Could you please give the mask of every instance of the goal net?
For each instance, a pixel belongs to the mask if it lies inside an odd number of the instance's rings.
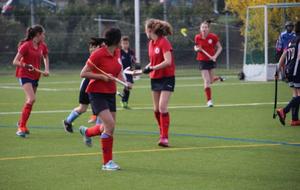
[[[270,4],[254,6],[247,7],[246,19],[244,52],[243,69],[246,78],[245,79],[249,81],[262,81],[273,80],[277,62],[276,64],[275,56],[276,52],[275,45],[276,47],[276,42],[281,32],[285,30],[284,26],[286,21],[294,21],[299,20],[300,3],[279,3],[275,4]]]

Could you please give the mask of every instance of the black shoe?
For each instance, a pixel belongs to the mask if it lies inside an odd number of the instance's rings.
[[[64,130],[69,133],[73,133],[73,127],[71,123],[69,123],[65,120],[63,120],[63,122]]]
[[[225,78],[221,76],[219,78],[220,82],[224,82],[225,80]]]

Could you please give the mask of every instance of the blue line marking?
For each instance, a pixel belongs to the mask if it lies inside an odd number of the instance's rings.
[[[279,141],[254,139],[229,137],[219,136],[213,136],[197,134],[190,134],[174,133],[170,133],[171,136],[186,137],[202,138],[211,139],[215,139],[229,141],[248,142],[254,143],[271,144],[276,144],[280,145],[293,146],[300,147],[300,143],[298,144],[294,144],[286,142]],[[152,135],[158,135],[158,132],[146,131],[127,130],[125,129],[117,129],[116,132],[118,134],[129,134]],[[37,129],[54,130],[54,129],[63,131],[63,127],[58,127],[40,126],[30,126],[30,128]],[[0,125],[0,128],[16,128],[16,126],[6,126]],[[76,129],[73,130],[76,131]]]

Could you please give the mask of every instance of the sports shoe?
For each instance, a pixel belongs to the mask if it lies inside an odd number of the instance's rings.
[[[83,136],[83,140],[86,145],[86,146],[91,147],[92,145],[92,141],[91,137],[87,137],[86,135],[86,131],[88,128],[84,126],[80,126],[79,130],[81,135]]]
[[[95,115],[91,115],[89,121],[88,119],[88,123],[95,123],[97,119],[97,116]]]
[[[277,114],[279,118],[279,122],[280,121],[282,125],[285,125],[285,121],[286,115],[284,112],[282,108],[280,108],[276,110]]]
[[[126,109],[130,109],[128,105],[128,102],[125,102],[121,101],[120,103],[122,108]]]
[[[168,138],[160,138],[159,142],[158,143],[159,146],[164,147],[169,147],[168,140]]]
[[[212,100],[209,100],[207,103],[207,107],[213,107],[213,103]]]
[[[25,134],[28,135],[30,134],[30,132],[28,128],[26,126],[25,129]],[[18,121],[16,125],[17,127],[18,129],[19,127],[19,123]]]
[[[220,82],[224,82],[226,80],[225,77],[219,76],[219,78]]]
[[[291,120],[290,125],[293,126],[300,126],[300,120]]]
[[[65,131],[69,133],[73,133],[73,128],[72,123],[69,123],[65,120],[63,120],[63,126]]]
[[[106,163],[106,164],[102,166],[102,170],[111,171],[113,171],[120,170],[120,166],[117,164],[112,160],[110,160],[110,161]]]
[[[19,129],[18,129],[16,133],[17,136],[24,138],[26,138],[26,133],[22,131]]]

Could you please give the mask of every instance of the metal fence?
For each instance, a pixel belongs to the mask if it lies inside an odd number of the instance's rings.
[[[119,27],[124,35],[128,35],[130,38],[131,47],[134,48],[134,23],[132,23],[133,18],[123,18],[114,22],[102,22],[100,27],[96,17],[86,16],[79,16],[65,17],[53,15],[41,18],[36,18],[36,23],[43,25],[46,31],[46,39],[49,49],[50,64],[52,68],[65,68],[69,69],[82,67],[88,57],[88,48],[87,44],[90,37],[99,36],[99,27],[102,34],[105,29],[114,26]],[[0,24],[6,27],[0,27],[0,62],[1,68],[9,67],[17,50],[17,43],[25,36],[26,27],[16,21],[16,18],[8,18],[0,16]],[[171,17],[169,21],[173,27],[174,31],[174,35],[168,37],[174,47],[175,63],[178,69],[191,69],[198,68],[197,63],[195,59],[196,55],[193,51],[193,44],[180,34],[180,28],[184,25],[179,23]],[[242,67],[243,55],[243,39],[240,35],[239,26],[229,25],[229,69],[239,69]],[[222,53],[218,59],[218,68],[226,68],[226,32],[224,24],[212,24],[211,31],[219,35],[223,49]],[[141,18],[141,32],[140,36],[141,42],[141,64],[142,66],[148,63],[147,43],[148,41],[144,32],[144,28],[143,23],[147,18]],[[199,23],[188,27],[190,37],[193,39],[195,34],[199,32]],[[24,18],[22,19],[28,19],[28,16]],[[104,19],[112,19],[108,17]]]

